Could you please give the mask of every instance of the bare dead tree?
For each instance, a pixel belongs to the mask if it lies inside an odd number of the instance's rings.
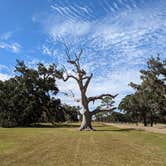
[[[82,67],[81,69],[80,60],[83,50],[81,49],[79,53],[74,55],[74,58],[72,58],[68,48],[66,44],[65,44],[67,60],[67,64],[68,63],[73,66],[73,74],[69,74],[64,66],[64,70],[63,79],[65,81],[67,81],[71,78],[75,80],[78,84],[79,89],[81,94],[81,96],[80,100],[76,100],[81,102],[83,109],[83,117],[82,122],[80,127],[80,131],[83,130],[94,130],[92,127],[91,122],[93,114],[94,116],[96,113],[103,112],[111,112],[116,108],[111,106],[109,107],[111,108],[101,109],[96,109],[92,111],[89,110],[89,103],[92,102],[94,103],[97,100],[103,100],[104,97],[109,97],[114,98],[118,95],[104,94],[102,94],[98,96],[91,97],[87,97],[86,93],[90,82],[93,76],[93,74],[92,72],[89,76],[86,72]]]

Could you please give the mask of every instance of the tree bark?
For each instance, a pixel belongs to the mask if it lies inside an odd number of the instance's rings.
[[[92,117],[90,112],[88,111],[84,111],[81,125],[80,127],[80,131],[85,130],[94,130],[92,127],[91,123],[92,119],[91,120]]]

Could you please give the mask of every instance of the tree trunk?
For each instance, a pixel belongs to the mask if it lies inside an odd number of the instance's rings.
[[[151,119],[151,127],[153,127],[153,121]]]
[[[151,112],[151,127],[153,127],[154,117],[153,119],[153,114]]]
[[[147,126],[147,119],[146,112],[143,117],[144,119],[144,126]]]
[[[90,112],[88,111],[84,111],[82,121],[80,128],[80,131],[85,130],[95,130],[92,128],[91,121],[91,117],[92,119]]]

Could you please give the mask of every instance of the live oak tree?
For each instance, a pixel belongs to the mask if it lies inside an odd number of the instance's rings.
[[[154,59],[153,57],[149,59],[147,63],[147,69],[141,70],[140,69],[141,76],[142,77],[140,77],[142,81],[140,85],[137,85],[133,83],[130,83],[130,86],[135,89],[136,89],[138,94],[141,94],[137,98],[139,101],[141,108],[142,112],[141,112],[144,120],[144,124],[146,127],[147,123],[147,118],[150,123],[152,127],[153,125],[153,123],[157,115],[159,115],[165,108],[165,103],[166,99],[164,96],[166,93],[166,86],[164,82],[165,77],[164,76],[162,72],[164,71],[165,67],[164,62],[161,61],[159,57],[155,58]]]
[[[135,94],[128,95],[123,98],[120,103],[118,107],[118,109],[123,110],[127,117],[127,114],[129,118],[130,117],[132,122],[136,122],[137,125],[140,118],[140,111],[141,109],[140,104],[138,100],[139,98],[138,99],[138,94],[135,93]]]
[[[30,68],[25,65],[23,61],[17,61],[15,72],[16,72],[16,76],[10,79],[0,83],[0,125],[5,127],[20,126],[24,126],[28,125],[32,123],[40,122],[42,117],[45,116],[48,120],[48,121],[53,123],[58,120],[59,121],[63,119],[57,119],[60,112],[58,114],[57,110],[59,110],[60,100],[55,98],[56,94],[58,93],[58,89],[56,83],[56,79],[60,77],[61,73],[54,64],[50,65],[46,67],[42,64],[38,64],[37,69]]]
[[[78,85],[80,91],[81,97],[79,100],[77,100],[79,103],[80,101],[83,109],[83,115],[82,122],[80,127],[80,131],[83,130],[93,130],[91,122],[93,114],[94,115],[97,113],[102,112],[106,112],[104,111],[110,112],[114,110],[115,108],[112,107],[112,105],[106,108],[102,109],[97,108],[92,111],[90,111],[89,106],[90,102],[94,102],[93,103],[97,100],[103,100],[104,97],[108,97],[115,98],[116,96],[117,95],[106,94],[102,94],[98,96],[94,96],[90,97],[87,96],[87,90],[91,80],[93,76],[93,73],[92,73],[88,75],[86,71],[82,67],[80,63],[80,59],[83,51],[82,52],[82,48],[79,53],[74,54],[74,56],[71,56],[70,52],[67,46],[65,44],[66,48],[66,51],[67,63],[71,65],[73,68],[73,73],[71,74],[68,73],[65,67],[64,68],[63,79],[64,81],[68,81],[68,79],[74,79]]]
[[[129,85],[134,89],[135,89],[135,93],[131,95],[129,95],[122,99],[122,100],[119,105],[119,109],[123,110],[128,113],[131,113],[136,115],[141,118],[143,122],[146,127],[149,121],[152,127],[155,120],[158,116],[161,120],[162,116],[166,115],[166,86],[165,82],[166,78],[166,59],[165,61],[161,61],[159,57],[155,58],[153,58],[153,57],[148,60],[147,65],[147,69],[141,70],[140,69],[141,77],[140,75],[141,81],[142,79],[141,84],[136,84],[131,82]]]
[[[62,109],[64,110],[65,114],[65,120],[71,122],[78,122],[78,115],[80,114],[79,109],[80,111],[80,107],[78,106],[73,106],[65,104],[62,104]]]

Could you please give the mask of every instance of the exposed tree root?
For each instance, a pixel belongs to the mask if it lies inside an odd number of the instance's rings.
[[[79,131],[96,131],[94,128],[90,127],[81,127],[80,126]]]

